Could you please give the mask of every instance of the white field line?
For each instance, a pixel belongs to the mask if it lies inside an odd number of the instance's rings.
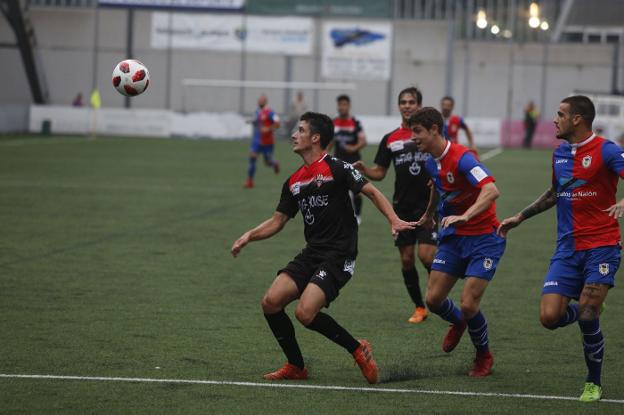
[[[40,138],[18,139],[12,140],[0,141],[0,147],[10,147],[30,145],[53,144],[81,143],[91,143],[96,141],[89,139],[86,137],[76,137],[74,138]]]
[[[496,148],[487,152],[480,156],[479,157],[480,160],[484,161],[492,158],[502,153],[504,149],[500,148]]]
[[[270,388],[321,390],[355,392],[364,392],[418,394],[481,397],[510,398],[541,400],[555,400],[578,401],[578,397],[508,393],[484,392],[454,391],[410,389],[403,389],[376,387],[353,387],[326,385],[317,385],[286,383],[265,383],[230,381],[171,379],[143,378],[113,377],[74,376],[44,375],[7,374],[0,374],[0,378],[19,379],[69,380],[80,381],[134,382],[139,383],[164,383],[183,384],[216,385]],[[624,399],[603,399],[599,402],[620,404],[624,404]]]

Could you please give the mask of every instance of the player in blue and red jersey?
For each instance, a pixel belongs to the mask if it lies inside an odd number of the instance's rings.
[[[361,123],[356,117],[351,114],[351,101],[349,95],[339,95],[337,98],[337,108],[338,116],[333,120],[334,124],[334,140],[328,147],[328,151],[330,151],[335,142],[335,149],[334,154],[336,158],[352,164],[362,159],[359,151],[366,146],[366,138]],[[352,200],[358,224],[361,224],[361,219],[362,199],[361,195],[352,195]]]
[[[458,139],[459,129],[464,130],[468,143],[468,147],[476,151],[473,138],[472,133],[462,117],[452,114],[455,102],[453,97],[446,96],[441,99],[440,106],[442,115],[444,119],[444,127],[443,134],[447,139],[456,144],[459,143]]]
[[[477,354],[469,376],[480,377],[491,375],[493,358],[489,348],[488,328],[486,320],[480,309],[480,302],[505,250],[505,240],[496,234],[497,222],[495,200],[499,195],[494,179],[468,148],[445,139],[443,135],[443,117],[435,108],[429,107],[420,110],[410,117],[409,124],[413,133],[413,138],[420,151],[428,153],[432,156],[425,165],[434,185],[427,210],[417,224],[433,226],[436,204],[440,221],[438,250],[432,266],[426,298],[429,309],[451,324],[442,346],[444,352],[450,352],[457,346],[467,326]],[[461,307],[457,308],[448,295],[458,280],[466,278],[461,297]]]
[[[299,298],[295,314],[296,318],[307,328],[322,334],[351,353],[369,383],[376,383],[378,379],[377,367],[373,358],[370,344],[366,340],[358,341],[332,318],[321,310],[335,300],[340,290],[353,275],[357,250],[358,227],[348,192],[365,193],[390,222],[393,235],[402,230],[412,229],[416,225],[400,220],[383,194],[365,179],[352,165],[327,155],[325,149],[333,138],[334,127],[331,119],[327,115],[308,112],[301,116],[298,129],[292,136],[293,151],[300,155],[304,163],[283,185],[280,201],[273,216],[253,229],[246,232],[233,244],[231,251],[235,257],[250,242],[268,238],[278,233],[291,218],[300,210],[304,220],[304,233],[307,245],[291,262],[281,269],[262,300],[262,309],[270,328],[288,359],[288,363],[276,371],[263,375],[266,380],[307,379],[308,373],[296,339],[293,325],[283,309],[289,304]]]
[[[588,373],[580,401],[589,402],[599,400],[602,394],[601,381],[601,370],[604,352],[604,340],[599,323],[600,311],[609,289],[614,286],[614,277],[620,263],[620,232],[617,220],[624,214],[624,199],[616,203],[617,180],[624,176],[624,153],[616,144],[592,133],[592,123],[595,116],[595,108],[590,99],[584,96],[572,96],[562,100],[554,120],[557,138],[564,140],[554,152],[552,162],[552,185],[542,196],[515,216],[503,220],[498,231],[501,236],[527,219],[556,205],[557,209],[557,246],[544,282],[540,306],[540,322],[547,329],[556,329],[578,321],[583,337],[584,352]],[[570,303],[575,298],[579,303]]]
[[[245,188],[253,188],[254,184],[254,177],[256,169],[256,161],[259,154],[263,155],[265,164],[273,169],[277,175],[279,172],[279,163],[273,159],[274,143],[274,132],[280,125],[279,116],[271,109],[267,105],[268,101],[266,95],[261,95],[258,99],[258,105],[253,122],[253,132],[252,141],[250,149],[248,175],[244,185]]]
[[[417,221],[426,210],[429,197],[429,177],[424,166],[429,155],[419,151],[411,140],[412,133],[408,126],[408,120],[422,105],[422,93],[418,88],[408,87],[400,92],[398,98],[398,108],[402,118],[401,126],[385,135],[379,144],[378,150],[374,160],[375,166],[367,167],[362,161],[354,162],[354,167],[360,171],[371,180],[383,180],[392,164],[395,171],[393,206],[400,218],[407,221]],[[422,296],[419,284],[419,277],[415,262],[415,250],[416,244],[418,258],[426,269],[428,275],[436,250],[436,229],[418,228],[400,233],[394,243],[399,251],[402,274],[406,288],[415,308],[408,322],[418,324],[424,321],[428,315]]]

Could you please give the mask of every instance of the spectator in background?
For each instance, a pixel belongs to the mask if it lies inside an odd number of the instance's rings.
[[[82,107],[83,105],[82,97],[82,93],[79,92],[75,97],[72,102],[72,106],[77,107]]]
[[[535,106],[533,101],[529,101],[527,105],[524,110],[524,124],[525,134],[523,144],[523,148],[531,148],[534,134],[537,123],[538,117],[539,119],[539,114]]]
[[[458,144],[458,134],[460,129],[464,130],[468,143],[468,148],[472,149],[476,154],[476,149],[475,147],[472,133],[462,117],[452,114],[454,107],[454,97],[446,96],[442,98],[440,103],[441,111],[444,121],[444,127],[443,134],[447,139],[456,144]]]
[[[298,124],[300,116],[308,110],[307,103],[305,102],[304,95],[302,91],[298,91],[295,97],[291,103],[288,112],[287,122],[285,124],[285,130],[284,134],[287,139],[290,139],[292,133],[295,128]]]

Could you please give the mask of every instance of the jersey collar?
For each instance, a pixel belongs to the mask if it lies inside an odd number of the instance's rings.
[[[323,152],[320,157],[320,158],[315,161],[308,166],[305,166],[305,163],[304,166],[307,169],[311,168],[316,164],[323,160],[328,154],[325,152]]]
[[[596,136],[593,132],[591,136],[581,142],[574,144],[570,144],[571,148],[571,151],[573,155],[577,152],[577,149],[587,144],[593,140]]]
[[[445,149],[442,154],[438,158],[434,158],[436,162],[438,162],[444,158],[447,154],[449,151],[451,146],[451,142],[450,140],[446,140],[447,142]]]

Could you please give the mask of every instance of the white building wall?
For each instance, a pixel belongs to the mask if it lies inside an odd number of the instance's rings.
[[[123,107],[124,99],[111,87],[110,78],[114,64],[126,57],[127,10],[106,9],[34,8],[30,12],[53,105],[68,105],[78,91],[83,93],[86,103],[96,74],[96,83],[101,92],[103,107]],[[454,46],[452,76],[452,94],[456,100],[457,113],[473,117],[521,118],[523,108],[530,99],[541,105],[544,45],[456,41]],[[185,93],[180,82],[186,78],[240,79],[242,58],[240,53],[188,50],[172,50],[170,82],[167,81],[167,51],[150,48],[151,11],[136,9],[134,21],[134,56],[148,65],[151,76],[150,89],[145,95],[131,99],[133,107],[158,109],[166,106],[166,87],[170,87],[170,107],[178,111],[238,111],[240,107],[240,90],[233,88],[193,88]],[[351,92],[355,114],[385,115],[389,106],[392,114],[396,114],[396,95],[405,86],[416,85],[422,89],[425,105],[437,106],[440,98],[445,92],[448,30],[445,22],[427,21],[395,21],[393,79],[389,82],[355,82],[357,89]],[[607,92],[610,86],[613,51],[610,45],[550,45],[545,98],[546,108],[538,108],[546,116],[550,116],[561,98],[577,90]],[[0,56],[3,86],[0,90],[0,105],[28,104],[32,101],[18,49],[0,48]],[[246,80],[286,80],[287,58],[281,55],[248,54],[246,58]],[[318,77],[319,56],[291,57],[292,81],[324,81]],[[267,92],[271,106],[283,113],[287,104],[284,90],[263,91],[251,89],[244,93],[244,112],[252,113],[259,92]],[[312,110],[334,113],[336,91],[322,91],[315,94],[308,92],[306,98]],[[0,43],[10,43],[16,40],[4,21],[0,26]],[[99,20],[96,67],[94,68],[94,33],[96,12]],[[317,18],[316,24],[319,31],[322,22]]]

